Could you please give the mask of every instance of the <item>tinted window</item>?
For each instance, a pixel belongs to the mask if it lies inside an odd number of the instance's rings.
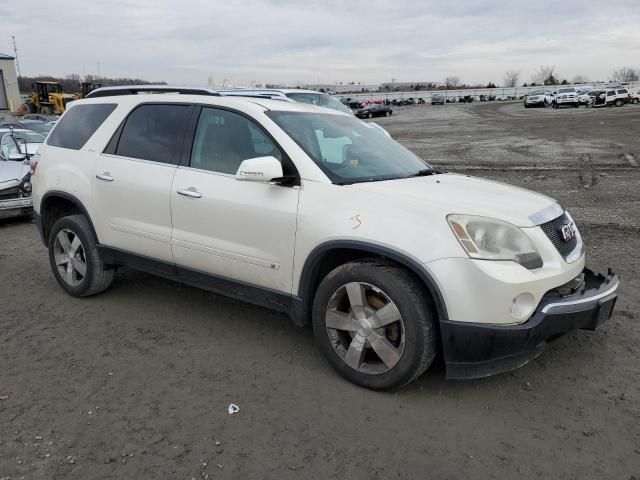
[[[203,108],[196,131],[192,149],[190,166],[194,168],[235,175],[242,161],[248,159],[266,156],[273,156],[282,162],[282,154],[266,134],[260,128],[247,118],[233,112],[211,108]]]
[[[94,104],[92,105],[80,105],[72,106],[58,122],[48,138],[47,144],[58,147],[77,150],[81,149],[104,121],[113,111],[116,107],[116,104]]]
[[[191,106],[185,105],[165,105],[150,104],[137,107],[128,117],[124,125],[116,150],[116,154],[122,156],[165,163],[177,163],[178,156],[187,124],[188,116]]]
[[[625,89],[619,89],[618,92],[620,94],[624,94],[629,92]]]

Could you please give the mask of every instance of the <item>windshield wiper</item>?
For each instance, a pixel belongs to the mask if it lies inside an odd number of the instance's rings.
[[[441,173],[437,170],[433,169],[422,169],[417,172],[408,176],[407,178],[418,177],[435,175]]]

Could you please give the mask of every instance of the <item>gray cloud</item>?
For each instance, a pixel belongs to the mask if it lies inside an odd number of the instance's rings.
[[[100,0],[30,1],[27,9],[21,0],[0,0],[0,51],[10,53],[10,35],[17,35],[22,72],[28,74],[96,73],[99,61],[101,73],[108,76],[129,76],[180,83],[205,84],[210,75],[219,82],[226,78],[239,85],[253,80],[275,82],[310,81],[359,81],[364,82],[438,80],[454,73],[467,83],[501,82],[504,70],[520,69],[522,81],[528,81],[535,68],[541,64],[555,65],[560,75],[569,78],[582,73],[594,80],[606,80],[614,68],[631,63],[638,57],[628,53],[640,51],[640,12],[636,1],[617,1],[614,8],[605,9],[576,0],[557,2],[551,0],[498,2],[487,0],[416,1],[332,0],[311,3],[289,0],[179,0]]]

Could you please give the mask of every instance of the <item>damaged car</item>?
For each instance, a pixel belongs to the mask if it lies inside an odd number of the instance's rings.
[[[31,190],[32,192],[29,160],[44,140],[44,136],[28,131],[22,131],[4,132],[0,130],[0,219],[12,217],[29,216],[33,213]]]

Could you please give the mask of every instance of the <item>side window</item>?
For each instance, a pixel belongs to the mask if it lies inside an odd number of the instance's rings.
[[[262,130],[250,120],[236,113],[219,109],[204,107],[201,113],[196,130],[192,148],[190,166],[194,168],[229,174],[236,174],[241,162],[248,159],[266,156],[273,156],[282,162],[282,153]]]
[[[191,106],[187,105],[181,105],[143,104],[131,112],[126,120],[115,151],[116,155],[164,163],[177,163],[179,152],[183,139]]]
[[[625,94],[629,92],[625,89],[619,89],[618,92],[618,94]]]
[[[47,138],[47,144],[53,146],[70,149],[77,150],[81,149],[89,139],[106,119],[116,108],[117,104],[93,104],[89,105],[80,105],[72,106],[57,123]]]

